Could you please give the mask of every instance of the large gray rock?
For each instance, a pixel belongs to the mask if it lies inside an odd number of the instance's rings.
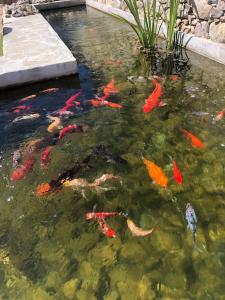
[[[210,24],[209,33],[210,39],[215,42],[221,43],[225,43],[225,23],[219,23],[217,24],[214,22]]]
[[[195,28],[195,36],[200,37],[209,38],[209,25],[207,21],[202,21],[204,22],[199,23],[201,22],[198,22]]]
[[[222,9],[214,8],[213,8],[210,13],[210,16],[212,19],[219,18],[223,15],[223,10]]]
[[[200,19],[207,20],[209,19],[209,15],[212,8],[211,5],[208,5],[208,1],[206,0],[190,0],[190,4],[192,5],[193,9],[193,11],[196,17]]]

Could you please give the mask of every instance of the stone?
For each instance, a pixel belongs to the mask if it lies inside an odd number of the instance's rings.
[[[98,299],[94,296],[94,292],[90,293],[83,290],[79,290],[76,294],[76,299],[83,300],[96,300]]]
[[[196,17],[203,20],[207,20],[209,19],[209,15],[212,8],[210,4],[209,6],[207,3],[207,0],[191,0],[190,3],[191,4],[193,8],[193,12]]]
[[[220,22],[225,22],[225,16],[223,16],[220,18]]]
[[[222,9],[214,8],[213,8],[210,13],[210,18],[214,19],[219,18],[223,15],[223,10]]]
[[[221,43],[225,43],[225,23],[220,22],[222,23],[215,24],[215,22],[214,22],[210,24],[209,33],[210,39],[215,42]]]
[[[75,278],[77,279],[72,279],[66,282],[63,286],[62,291],[66,298],[67,297],[69,299],[74,299],[76,291],[78,287],[80,282],[79,279]]]
[[[208,0],[208,5],[216,4],[217,6],[218,0]]]
[[[181,19],[178,18],[176,21],[176,26],[179,26],[181,23]]]
[[[191,34],[194,34],[195,32],[195,26],[191,26]]]
[[[218,3],[217,8],[223,11],[225,11],[225,1],[223,0],[219,0]]]
[[[189,22],[186,18],[183,22],[183,23],[186,27],[189,23]]]
[[[191,22],[191,25],[196,26],[199,21],[197,19],[193,19]]]
[[[197,24],[195,28],[195,34],[197,37],[201,37],[208,38],[209,36],[209,26],[208,22],[204,21],[203,22],[199,23],[201,22],[197,23]]]

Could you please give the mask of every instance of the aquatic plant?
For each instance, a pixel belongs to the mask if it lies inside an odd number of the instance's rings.
[[[169,3],[169,11],[166,11],[164,7],[162,5],[162,15],[161,13],[162,18],[166,25],[167,29],[166,36],[167,44],[167,48],[168,50],[172,50],[174,47],[174,42],[176,30],[175,29],[175,23],[176,25],[178,7],[180,2],[180,0],[170,0]]]
[[[126,18],[112,14],[117,18],[126,23],[134,30],[142,47],[152,50],[155,50],[157,47],[157,40],[159,35],[159,31],[162,23],[160,16],[160,9],[161,5],[157,6],[156,0],[150,1],[145,1],[141,0],[143,7],[143,22],[136,0],[124,0],[127,6],[135,21],[136,25],[126,19]]]

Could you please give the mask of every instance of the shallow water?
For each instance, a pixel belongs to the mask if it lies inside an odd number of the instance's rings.
[[[1,93],[0,118],[1,157],[0,272],[0,299],[38,299],[105,299],[109,300],[158,299],[224,299],[225,251],[224,154],[225,148],[224,119],[213,124],[214,115],[225,107],[224,67],[192,53],[188,52],[189,66],[179,81],[165,80],[163,100],[168,104],[145,115],[142,111],[144,101],[154,89],[150,81],[130,83],[127,76],[149,76],[155,69],[134,48],[135,38],[128,28],[109,16],[90,8],[81,7],[45,13],[46,18],[73,52],[78,61],[80,85],[76,76],[64,79],[34,85]],[[12,153],[18,148],[22,149],[28,141],[49,136],[46,128],[50,124],[46,116],[64,106],[66,100],[80,89],[82,89],[81,106],[74,109],[75,116],[63,121],[63,127],[73,123],[89,125],[87,132],[69,134],[53,146],[50,164],[44,169],[40,167],[41,150],[33,153],[36,159],[33,171],[20,181],[14,182],[9,179],[12,173]],[[42,197],[37,197],[34,192],[39,184],[50,181],[94,152],[88,164],[77,173],[77,178],[84,178],[91,182],[106,172],[121,176],[121,180],[107,181],[99,189],[87,188],[73,190],[65,187]],[[157,228],[150,237],[133,237],[127,227],[125,218],[119,216],[106,221],[116,230],[117,236],[114,240],[106,238],[95,223],[85,221],[85,213],[93,210],[93,206],[98,211],[125,211],[135,223],[144,228]],[[110,96],[110,101],[122,104],[124,109],[115,109],[108,107],[94,108],[87,105],[85,101],[101,94],[103,88],[113,77],[120,92]],[[170,180],[165,190],[151,181],[142,160],[142,155],[161,167]],[[39,96],[22,104],[33,106],[28,113],[40,113],[40,119],[11,123],[15,118],[24,114],[12,114],[12,108],[18,105],[21,98],[34,94]],[[193,246],[192,236],[185,223],[185,207],[188,202],[192,203],[198,218],[196,240],[197,247]],[[193,148],[190,142],[180,133],[179,128],[185,128],[201,139],[207,146],[201,150]],[[174,182],[172,168],[168,155],[172,156],[182,171],[185,182],[180,186]],[[58,91],[46,94],[39,93],[49,87],[59,87]],[[104,155],[96,151],[101,144]],[[127,161],[122,163],[118,156]],[[202,115],[194,112],[208,112]]]

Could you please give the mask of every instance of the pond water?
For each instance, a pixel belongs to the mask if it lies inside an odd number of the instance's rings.
[[[48,11],[44,15],[77,58],[80,74],[76,76],[15,89],[0,94],[0,117],[1,161],[0,202],[0,299],[32,300],[65,299],[91,300],[180,299],[224,299],[225,289],[225,176],[225,139],[224,135],[225,119],[213,122],[215,115],[225,107],[225,87],[224,67],[192,53],[185,54],[186,64],[180,66],[181,76],[175,81],[168,77],[161,82],[164,92],[162,99],[168,105],[154,109],[146,115],[142,110],[145,100],[154,90],[151,80],[145,79],[153,73],[162,76],[175,74],[180,62],[168,72],[167,63],[156,65],[137,52],[133,33],[124,25],[113,18],[91,8],[79,7],[72,9]],[[127,213],[130,219],[143,229],[156,228],[151,235],[144,237],[133,236],[127,226],[126,218],[122,215],[107,219],[107,224],[116,231],[116,238],[109,239],[102,233],[96,221],[85,221],[85,213],[94,211],[114,211]],[[70,110],[76,114],[62,119],[62,127],[72,124],[89,126],[83,132],[67,133],[60,141],[56,133],[46,131],[50,123],[47,116],[65,106],[66,100],[80,90],[82,94],[78,98],[80,104]],[[21,150],[24,159],[35,163],[28,171],[23,179],[16,181],[10,179],[13,173],[12,155],[17,148]],[[102,95],[103,89],[113,78],[119,92],[109,96],[106,100],[123,105],[121,109],[106,106],[94,108],[87,100]],[[167,189],[149,179],[143,157],[160,166],[169,179]],[[195,245],[185,220],[185,209],[188,202],[192,205],[198,218]],[[67,179],[64,172],[74,166],[73,177],[85,179],[84,186],[73,188],[60,184],[62,179]],[[202,149],[194,148],[179,128],[184,128],[199,138],[206,146]],[[38,185],[46,182],[59,184],[57,188],[41,196],[36,195]],[[173,178],[173,168],[169,156],[175,160],[183,175],[183,185],[178,185]],[[121,177],[114,180],[108,180],[96,188],[87,185],[104,174],[111,174]],[[41,164],[41,154],[47,145],[51,145],[50,159]],[[40,114],[39,118],[27,120],[14,119],[32,114]],[[32,106],[27,110],[16,111],[15,106]],[[21,103],[22,98],[34,94],[38,96]],[[41,93],[48,88],[58,88],[58,90]],[[128,76],[133,76],[133,82],[127,80]],[[41,138],[42,143],[31,143]]]

